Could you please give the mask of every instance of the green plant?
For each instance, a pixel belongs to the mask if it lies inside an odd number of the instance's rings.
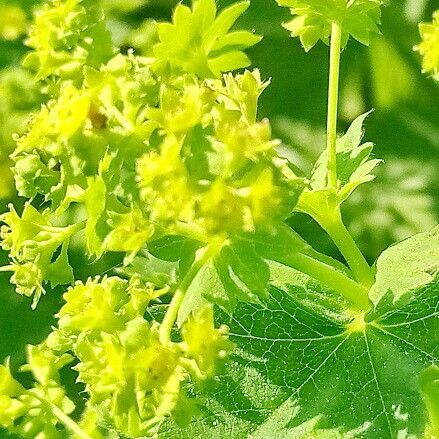
[[[280,5],[290,7],[294,18],[286,26],[308,51],[321,39],[330,44],[327,145],[308,179],[296,174],[294,165],[280,156],[268,122],[257,118],[258,99],[267,86],[258,70],[229,73],[250,66],[244,51],[261,40],[251,32],[230,30],[251,3],[243,1],[218,12],[215,0],[196,0],[191,6],[177,5],[171,23],[156,24],[158,39],[149,57],[114,49],[102,10],[94,0],[51,0],[38,12],[27,43],[33,49],[24,59],[50,100],[36,113],[12,154],[14,178],[19,195],[28,199],[21,214],[13,207],[2,216],[1,246],[9,252],[10,264],[5,266],[18,293],[31,297],[33,308],[51,288],[69,285],[53,331],[39,346],[29,346],[23,372],[32,374],[33,384],[23,384],[14,377],[8,362],[0,368],[0,426],[20,436],[34,438],[239,438],[434,438],[437,432],[437,385],[439,229],[417,235],[386,250],[371,268],[343,223],[341,206],[357,187],[374,179],[373,171],[380,161],[372,156],[372,143],[362,143],[365,114],[357,118],[344,136],[337,138],[338,87],[341,51],[351,36],[367,44],[370,32],[376,32],[383,0],[279,0]],[[346,265],[316,251],[285,222],[296,210],[309,215],[328,233],[344,257]],[[86,280],[78,280],[69,261],[69,249],[76,239],[92,260],[117,252],[122,263],[110,277],[101,272]],[[77,388],[67,386],[69,368],[74,374]]]

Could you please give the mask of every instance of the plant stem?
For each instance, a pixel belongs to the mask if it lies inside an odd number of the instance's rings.
[[[312,277],[320,282],[325,286],[339,293],[351,302],[356,310],[369,310],[371,306],[369,301],[367,289],[333,267],[315,259],[308,255],[300,253],[293,253],[283,260],[276,261],[304,273]]]
[[[341,47],[342,29],[339,23],[333,21],[332,26],[330,45],[330,67],[329,76],[328,99],[327,126],[327,153],[328,187],[337,188],[337,173],[336,152],[337,130],[338,105],[339,93],[340,58],[341,54]]]
[[[320,219],[321,226],[325,229],[339,249],[352,271],[354,278],[364,286],[364,287],[369,288],[373,285],[375,279],[373,270],[368,263],[344,224],[339,207],[337,207],[329,213],[325,217]]]
[[[79,439],[94,439],[89,435],[72,419],[67,415],[58,407],[54,404],[43,397],[31,390],[27,392],[41,402],[49,407],[53,415],[69,430],[77,435]]]
[[[176,291],[170,303],[163,320],[160,326],[159,333],[160,342],[164,345],[168,344],[171,339],[171,332],[178,314],[178,311],[183,301],[186,291],[182,289],[181,285]],[[188,275],[191,275],[191,282],[199,271],[199,269],[196,271],[192,271],[193,266],[188,274],[185,279],[188,278]]]
[[[82,430],[82,428],[74,421],[55,405],[49,402],[53,415],[58,418],[60,422],[64,424],[68,429],[74,433],[81,439],[92,439],[92,437]]]
[[[80,222],[72,225],[71,227],[70,225],[69,235],[71,236],[75,234],[85,228],[86,226],[87,221],[85,220],[84,220]]]
[[[179,309],[184,299],[186,293],[191,284],[204,265],[213,257],[215,256],[222,247],[224,240],[215,240],[205,247],[197,251],[195,260],[191,267],[182,280],[171,301],[159,329],[159,334],[160,342],[165,345],[169,343],[171,339],[171,332],[177,318]]]
[[[371,287],[375,281],[374,274],[374,270],[370,267],[356,243],[344,225],[341,214],[340,207],[337,203],[336,199],[335,190],[330,194],[325,198],[318,200],[308,200],[308,202],[302,202],[298,210],[311,216],[328,234],[334,242],[342,254],[349,266],[355,279],[367,288]]]

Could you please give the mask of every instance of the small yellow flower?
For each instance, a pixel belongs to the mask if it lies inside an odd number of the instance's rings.
[[[423,72],[426,73],[432,74],[435,79],[439,81],[439,9],[433,15],[433,21],[430,23],[421,23],[419,26],[422,42],[414,48],[423,56]]]
[[[202,374],[207,377],[211,377],[215,375],[218,366],[224,359],[228,357],[235,345],[228,339],[228,327],[223,325],[215,329],[214,320],[214,312],[212,306],[206,306],[195,313],[186,321],[182,329],[183,343],[182,345],[190,358],[194,359]]]
[[[137,177],[142,201],[146,203],[151,213],[151,219],[154,221],[161,221],[171,223],[179,219],[184,221],[192,218],[192,191],[188,185],[187,174],[183,163],[181,160],[181,142],[173,135],[167,137],[162,144],[160,151],[151,151],[143,155],[137,162]]]
[[[7,359],[5,364],[0,366],[0,395],[4,396],[4,395],[16,397],[20,395],[24,392],[24,389],[19,382],[14,379],[11,373],[9,363],[9,359]]]
[[[18,398],[25,390],[18,381],[15,380],[10,372],[9,359],[7,359],[5,364],[0,366],[0,427],[9,428],[13,425],[17,417],[22,416],[25,410],[24,405]]]

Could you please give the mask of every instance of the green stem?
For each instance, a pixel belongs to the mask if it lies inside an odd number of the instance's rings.
[[[276,261],[291,267],[314,278],[320,282],[325,286],[337,292],[350,301],[355,309],[360,310],[368,310],[371,308],[367,289],[333,267],[315,259],[308,255],[298,253],[294,253],[285,259]]]
[[[87,220],[84,220],[80,222],[72,225],[71,227],[70,225],[70,236],[77,233],[86,227]]]
[[[49,407],[54,416],[64,425],[67,429],[76,434],[79,439],[94,439],[89,435],[73,420],[67,415],[58,407],[54,404],[39,395],[36,392],[30,391],[28,393]]]
[[[178,315],[178,311],[183,301],[186,291],[180,286],[174,294],[173,298],[169,305],[163,320],[160,326],[159,333],[160,342],[164,345],[168,344],[171,339],[171,332]],[[191,271],[187,274],[191,276],[191,281],[193,280],[201,268],[201,267],[196,271]]]
[[[375,281],[374,276],[374,271],[369,265],[352,237],[343,222],[341,214],[340,207],[337,203],[335,192],[333,191],[325,198],[315,200],[302,201],[297,210],[309,215],[325,230],[334,242],[342,254],[349,266],[355,279],[367,288],[371,287]]]
[[[367,288],[370,288],[374,282],[374,274],[373,270],[368,263],[344,224],[339,207],[337,207],[329,214],[324,218],[320,219],[321,226],[325,229],[339,249],[352,271],[354,278],[360,283]]]
[[[340,60],[341,52],[342,27],[339,23],[333,21],[332,26],[330,45],[330,69],[329,76],[328,99],[327,126],[327,155],[328,187],[337,188],[337,173],[336,152],[337,130],[338,105],[339,93]]]
[[[197,252],[195,260],[191,267],[182,280],[169,305],[163,320],[160,326],[159,333],[160,342],[165,345],[169,343],[171,339],[171,332],[177,318],[179,309],[190,286],[193,281],[202,268],[222,247],[224,240],[216,240],[211,243]]]
[[[55,417],[57,417],[59,421],[65,425],[68,429],[74,433],[81,439],[94,439],[83,431],[79,425],[68,416],[60,409],[56,406],[54,404],[50,403],[51,410]]]

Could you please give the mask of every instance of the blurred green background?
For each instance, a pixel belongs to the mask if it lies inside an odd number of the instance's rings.
[[[375,36],[369,49],[351,41],[342,57],[342,75],[340,117],[340,130],[345,129],[356,116],[370,109],[376,109],[367,120],[366,139],[376,143],[375,154],[386,162],[379,169],[376,183],[361,188],[344,208],[346,222],[369,260],[373,262],[379,253],[393,242],[436,226],[439,214],[439,84],[421,74],[421,59],[412,47],[419,42],[418,22],[431,20],[432,11],[438,7],[437,0],[395,0],[383,11],[382,36]],[[281,153],[289,156],[306,175],[325,144],[326,97],[328,64],[328,48],[320,42],[308,55],[303,52],[297,39],[292,39],[280,24],[290,16],[288,10],[278,7],[274,0],[252,0],[251,7],[239,24],[263,35],[264,40],[249,52],[254,66],[259,67],[264,78],[271,78],[271,84],[261,99],[260,116],[271,118],[275,136],[282,140]],[[0,0],[0,212],[11,202],[20,205],[24,202],[15,196],[7,158],[13,147],[12,133],[22,132],[29,113],[43,102],[44,98],[32,84],[32,77],[20,68],[20,61],[26,49],[22,39],[36,2],[31,0]],[[0,361],[11,355],[13,366],[23,362],[25,344],[41,342],[54,322],[53,315],[61,305],[61,291],[50,291],[41,301],[36,311],[31,311],[29,299],[14,294],[7,273],[0,273]],[[176,2],[169,0],[103,0],[115,42],[125,50],[133,46],[138,52],[147,51],[152,38],[151,19],[168,19]],[[334,248],[316,224],[307,217],[296,215],[290,219],[292,225],[320,250],[339,256]],[[84,279],[89,273],[109,270],[117,260],[104,261],[92,266],[78,253],[73,255],[78,277]],[[7,263],[6,254],[0,254],[0,266]],[[230,4],[232,0],[218,0],[220,7]]]

